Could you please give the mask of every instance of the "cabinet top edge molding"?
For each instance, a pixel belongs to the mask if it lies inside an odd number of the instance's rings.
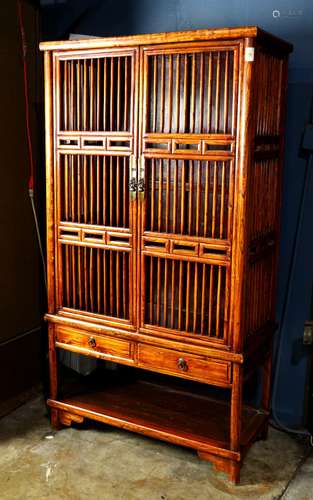
[[[292,52],[293,45],[267,32],[256,26],[246,26],[244,27],[220,28],[214,28],[197,30],[134,35],[117,37],[86,38],[78,40],[55,41],[41,42],[39,46],[40,50],[44,51],[63,50],[93,49],[142,45],[149,45],[165,43],[208,41],[229,40],[233,40],[241,38],[255,38],[259,43],[268,45],[269,44],[277,50],[286,54]]]

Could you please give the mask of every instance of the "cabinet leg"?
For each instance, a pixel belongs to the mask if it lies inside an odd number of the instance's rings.
[[[59,418],[59,411],[56,409],[51,407],[50,414],[51,425],[54,430],[60,430],[62,427],[62,425]]]
[[[234,363],[233,368],[233,380],[231,394],[230,424],[230,449],[233,451],[240,452],[241,425],[242,413],[242,400],[243,370],[241,365]]]
[[[211,462],[213,466],[216,471],[221,471],[227,474],[229,478],[229,480],[235,484],[238,484],[240,480],[240,475],[241,463],[236,461],[215,455],[205,452],[198,451],[198,455],[200,459],[205,460]]]
[[[272,349],[271,349],[264,364],[263,369],[263,373],[262,396],[262,407],[266,412],[270,412],[271,389],[272,369]],[[259,438],[263,440],[267,439],[268,431],[268,419],[261,430]]]

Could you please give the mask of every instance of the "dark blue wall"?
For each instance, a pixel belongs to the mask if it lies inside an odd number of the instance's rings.
[[[101,0],[76,0],[59,6],[57,10],[44,8],[43,24],[45,39],[63,38],[72,32],[103,36],[216,27],[250,25],[257,25],[293,43],[295,52],[290,57],[289,74],[285,167],[283,197],[283,207],[277,316],[280,318],[286,287],[286,283],[304,173],[305,161],[299,154],[303,130],[310,117],[313,85],[313,3],[308,0],[263,0],[258,2],[251,0]],[[277,402],[278,413],[285,422],[297,426],[303,424],[304,395],[309,353],[302,346],[303,323],[312,316],[310,309],[312,292],[313,260],[312,256],[313,240],[312,216],[313,212],[313,187],[309,186],[304,222],[301,234],[300,250],[296,262],[295,277],[291,284],[292,291],[283,334],[282,351],[282,361],[279,373],[279,382]]]

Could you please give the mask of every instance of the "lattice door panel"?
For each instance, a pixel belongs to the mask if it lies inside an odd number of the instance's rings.
[[[144,127],[144,132],[155,133],[234,134],[235,103],[237,92],[237,48],[233,46],[215,46],[210,43],[209,47],[188,48],[182,49],[145,49],[145,107],[146,111]]]
[[[126,229],[130,227],[129,206],[129,179],[130,157],[111,156],[62,154],[60,158],[59,170],[60,202],[60,220],[68,222],[99,225]]]
[[[130,256],[129,252],[112,250],[105,250],[101,248],[75,246],[70,244],[63,244],[61,249],[62,255],[62,291],[64,307],[81,311],[94,313],[98,315],[107,316],[128,320],[130,318],[131,300],[131,295],[129,292],[130,276]]]
[[[129,179],[130,157],[99,155],[72,154],[62,152],[59,156],[57,172],[58,196],[57,204],[58,208],[59,278],[59,303],[62,308],[124,320],[133,321],[132,308],[134,265],[134,237],[136,222],[133,218],[133,209],[129,194]]]
[[[220,45],[212,43],[194,46],[174,48],[169,46],[146,48],[142,49],[144,107],[142,115],[142,125],[141,150],[142,158],[140,175],[144,178],[145,191],[141,206],[140,240],[141,244],[141,322],[142,328],[157,333],[157,329],[166,335],[193,336],[205,341],[227,343],[230,271],[236,125],[238,81],[238,45]]]
[[[55,56],[54,67],[57,83],[54,90],[56,142],[57,153],[55,170],[56,194],[56,233],[58,249],[56,262],[58,307],[62,314],[89,316],[110,325],[119,325],[134,330],[136,323],[134,300],[136,265],[136,214],[137,200],[130,197],[129,188],[131,161],[137,150],[136,112],[138,88],[137,59],[137,49],[114,49],[89,52],[61,53]]]
[[[133,114],[135,70],[134,65],[134,51],[117,51],[106,54],[102,51],[100,55],[96,53],[89,55],[85,53],[76,59],[59,58],[59,75],[60,79],[59,94],[59,130],[68,131],[131,131],[133,127]]]
[[[214,265],[202,262],[170,259],[151,255],[147,255],[144,260],[146,284],[145,289],[146,304],[144,321],[146,325],[152,325],[182,332],[186,334],[196,335],[202,339],[224,340],[227,319],[226,314],[228,307],[228,300],[226,284],[227,277],[227,267],[222,265]]]
[[[144,231],[163,233],[170,233],[207,238],[230,240],[233,191],[233,160],[200,160],[149,158],[146,162],[145,174],[146,196],[146,219],[144,225]]]

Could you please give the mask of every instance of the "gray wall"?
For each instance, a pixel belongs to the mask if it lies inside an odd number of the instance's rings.
[[[248,0],[135,0],[77,1],[68,2],[57,9],[44,9],[43,24],[45,39],[65,38],[69,31],[104,36],[228,26],[257,25],[293,43],[295,52],[290,57],[289,75],[286,144],[280,265],[277,316],[280,318],[284,296],[299,203],[305,165],[305,160],[298,155],[304,126],[309,120],[312,99],[313,67],[313,3],[307,0],[263,0],[259,2]],[[279,413],[286,422],[298,426],[303,422],[304,392],[308,363],[308,353],[302,346],[303,323],[311,314],[310,308],[312,289],[313,263],[312,255],[313,235],[311,220],[313,209],[313,189],[310,185],[301,240],[300,251],[297,259],[295,278],[292,283],[291,301],[287,313],[286,327],[283,332],[282,353],[282,363],[279,374],[279,383],[277,403]]]

